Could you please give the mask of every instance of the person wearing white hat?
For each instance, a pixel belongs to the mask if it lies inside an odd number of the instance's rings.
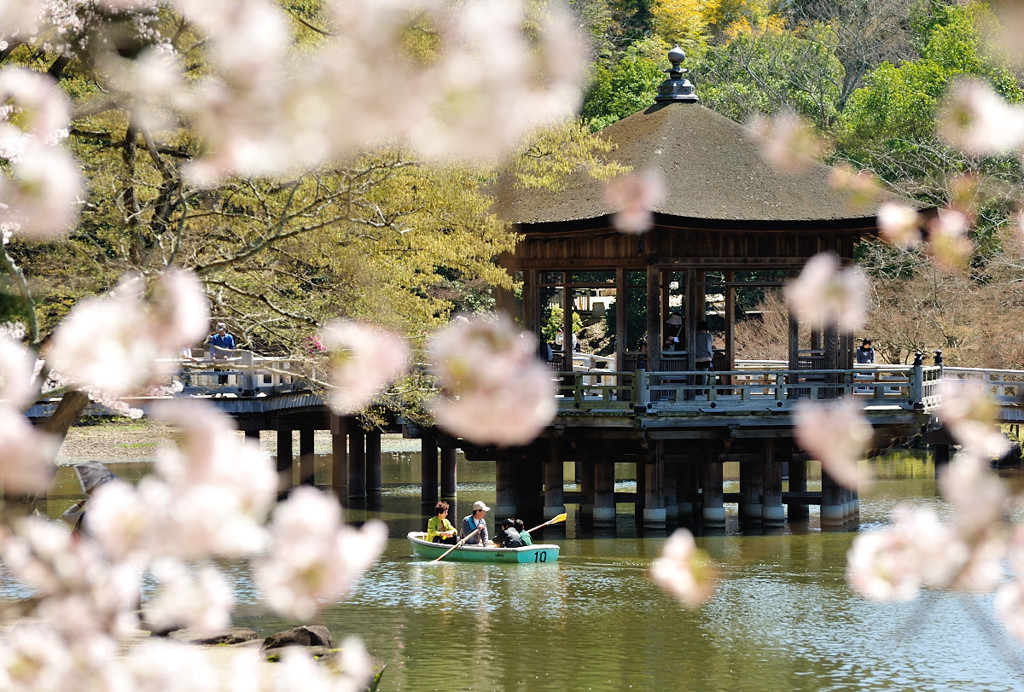
[[[483,501],[476,501],[473,506],[473,512],[462,519],[461,537],[465,539],[465,544],[473,544],[488,545],[488,532],[484,516],[490,509]],[[479,528],[479,532],[471,536],[469,535],[478,530]]]

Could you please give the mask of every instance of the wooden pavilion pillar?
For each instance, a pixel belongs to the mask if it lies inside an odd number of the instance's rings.
[[[761,524],[763,511],[764,469],[760,461],[744,458],[739,463],[741,503],[739,509],[739,516],[741,524],[745,527],[755,528]]]
[[[457,496],[457,448],[454,440],[450,438],[445,438],[440,445],[440,455],[441,477],[440,481],[441,489],[441,498],[454,504]]]
[[[348,499],[362,501],[366,496],[365,445],[365,430],[357,423],[353,423],[349,429],[348,488]]]
[[[645,468],[645,506],[643,512],[643,525],[645,529],[666,529],[666,516],[664,486],[664,442],[656,439],[652,444],[652,458]]]
[[[249,442],[253,442],[257,445],[261,444],[260,443],[260,429],[248,429],[248,428],[244,430],[245,441]]]
[[[842,528],[845,522],[845,515],[841,488],[829,474],[822,470],[822,493],[820,514],[821,530],[834,530]]]
[[[614,485],[615,475],[614,462],[610,459],[607,447],[601,449],[599,458],[594,465],[594,497],[593,518],[594,528],[614,528],[616,521],[614,494]]]
[[[735,278],[735,272],[730,270],[725,273],[725,303],[724,307],[725,315],[725,322],[724,345],[726,357],[726,362],[728,370],[735,370],[736,366],[735,349],[735,288],[732,284]]]
[[[304,427],[299,429],[299,484],[314,486],[315,484],[314,430],[308,427]]]
[[[804,459],[803,454],[792,450],[789,462],[789,481],[788,486],[790,494],[805,494],[807,490],[807,470],[808,462]],[[807,521],[809,517],[809,505],[804,502],[791,502],[788,507],[788,518],[790,523]]]
[[[331,478],[331,485],[334,493],[343,503],[347,505],[348,491],[348,419],[332,412],[330,416],[330,427],[332,443]]]
[[[726,517],[724,506],[723,487],[723,465],[718,459],[711,444],[705,442],[702,446],[703,455],[702,468],[703,473],[702,488],[702,519],[705,528],[713,530],[724,529]]]
[[[656,371],[660,369],[661,362],[662,342],[661,289],[661,268],[650,264],[647,268],[647,357],[648,365],[647,370]]]
[[[365,459],[366,467],[366,478],[367,506],[371,509],[379,509],[382,504],[382,455],[381,432],[377,427],[366,433],[365,439],[366,455]]]
[[[278,474],[278,492],[281,496],[294,486],[293,472],[293,454],[292,429],[282,420],[278,426],[276,443],[277,453],[276,469]]]
[[[432,507],[438,502],[438,448],[435,436],[425,433],[421,438],[421,502],[424,507]]]
[[[616,311],[615,337],[616,359],[616,370],[623,371],[626,367],[626,354],[628,336],[627,331],[627,312],[626,307],[628,303],[625,269],[619,266],[616,270],[615,282],[616,290],[616,300],[618,307]]]
[[[769,438],[765,443],[763,467],[762,524],[764,528],[778,528],[783,526],[785,522],[785,515],[782,500],[782,481],[781,464],[776,455],[775,440]]]
[[[544,463],[544,504],[543,513],[545,517],[553,517],[565,512],[564,493],[563,463],[561,458],[560,441],[556,438],[549,441],[548,456]]]

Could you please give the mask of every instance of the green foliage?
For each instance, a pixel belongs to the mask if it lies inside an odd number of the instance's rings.
[[[562,308],[558,306],[551,306],[547,320],[542,326],[542,337],[544,341],[551,344],[555,343],[558,331],[563,328],[564,316],[564,312]],[[572,330],[575,335],[583,326],[582,319],[578,313],[574,311],[572,315]]]
[[[649,58],[640,56],[627,56],[611,67],[598,66],[595,70],[584,101],[581,114],[592,130],[597,131],[616,121],[641,110],[653,104],[658,85],[664,80],[665,76],[657,63]]]

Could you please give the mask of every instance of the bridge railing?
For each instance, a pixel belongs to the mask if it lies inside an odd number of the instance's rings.
[[[651,414],[731,412],[787,411],[799,400],[826,400],[849,396],[867,408],[931,409],[939,405],[938,390],[941,368],[934,366],[879,365],[840,370],[795,370],[772,367],[762,369],[746,368],[729,371],[615,371],[562,373],[559,379],[559,407],[561,412],[617,412],[641,410]]]
[[[944,367],[944,378],[961,381],[980,381],[986,385],[990,396],[1001,405],[1019,407],[1024,400],[1024,371],[1016,370],[984,369],[953,367]]]
[[[231,394],[250,396],[308,389],[311,382],[317,379],[317,373],[311,370],[309,361],[302,359],[257,356],[251,351],[235,350],[229,358],[211,359],[201,355],[177,360],[178,371],[175,377],[183,386],[186,393],[195,395],[210,394]]]

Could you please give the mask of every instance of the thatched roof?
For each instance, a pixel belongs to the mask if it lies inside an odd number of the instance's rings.
[[[836,222],[873,218],[873,210],[852,209],[847,194],[829,187],[829,167],[815,162],[804,172],[793,174],[779,171],[763,159],[749,129],[695,102],[657,103],[604,129],[600,134],[618,146],[609,156],[638,172],[652,169],[661,173],[666,187],[666,197],[651,210],[659,214],[694,220],[697,225],[754,221],[766,223],[821,221]],[[604,183],[581,170],[573,174],[562,191],[518,190],[500,200],[496,211],[509,222],[524,224],[576,221],[601,217],[616,211],[603,200]]]

